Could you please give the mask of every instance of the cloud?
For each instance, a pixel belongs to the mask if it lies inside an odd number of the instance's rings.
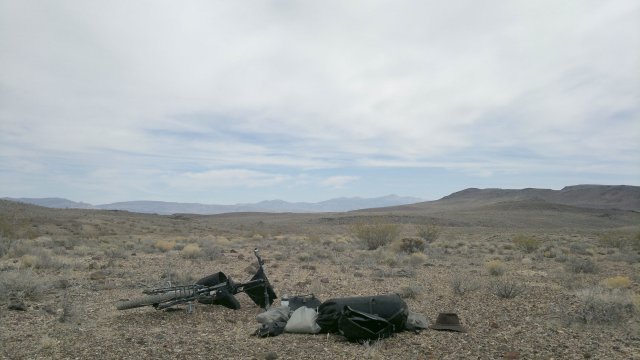
[[[340,179],[344,170],[362,167],[431,167],[494,176],[529,168],[548,173],[585,169],[602,175],[635,174],[640,152],[636,142],[640,126],[640,48],[637,29],[640,7],[636,1],[484,1],[426,2],[400,1],[324,2],[266,1],[248,6],[239,2],[209,1],[107,2],[59,1],[54,5],[33,1],[0,1],[0,157],[5,185],[27,171],[65,167],[72,178],[108,170],[115,174],[127,174],[131,168],[162,172],[164,180],[155,186],[158,193],[165,184],[205,184],[207,177],[223,184],[228,176],[239,180],[226,186],[262,186],[266,184],[288,184],[310,171],[331,169],[334,173],[324,177]]]
[[[345,186],[347,184],[351,182],[355,181],[359,179],[359,177],[355,176],[332,176],[320,181],[321,185],[336,188],[341,188]]]
[[[178,176],[174,181],[174,186],[184,187],[182,186],[202,188],[237,187],[262,187],[275,185],[284,182],[290,178],[285,175],[268,173],[244,169],[223,169],[219,170],[211,170],[200,172],[188,172]]]

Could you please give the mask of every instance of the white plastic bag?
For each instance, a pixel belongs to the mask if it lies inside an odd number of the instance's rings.
[[[321,328],[316,322],[317,317],[317,313],[315,309],[307,308],[309,307],[302,306],[294,311],[291,315],[285,327],[285,332],[295,333],[316,334],[320,332]]]

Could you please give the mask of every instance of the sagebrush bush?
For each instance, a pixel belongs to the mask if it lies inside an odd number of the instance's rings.
[[[40,276],[35,275],[31,269],[23,269],[16,271],[10,271],[0,272],[0,300],[14,299],[23,300],[37,300],[50,288],[50,284]]]
[[[623,276],[614,276],[616,277],[612,277],[604,279],[601,283],[606,287],[612,289],[629,288],[631,285],[631,281],[629,277]]]
[[[493,294],[501,298],[508,299],[514,298],[519,295],[523,293],[525,289],[524,285],[520,283],[513,279],[509,279],[503,278],[504,279],[495,281],[490,285],[490,289]]]
[[[568,270],[574,273],[597,273],[598,269],[594,261],[588,258],[584,258],[572,257],[566,262],[566,266]]]
[[[424,239],[417,237],[413,237],[409,238],[403,238],[399,241],[394,242],[394,247],[398,252],[402,252],[407,254],[418,253],[422,253],[425,251],[427,243]]]
[[[400,227],[396,224],[374,223],[365,224],[361,223],[353,226],[353,232],[356,237],[362,241],[368,250],[374,250],[390,243],[398,237],[400,233]]]
[[[633,317],[637,310],[631,291],[620,289],[609,289],[598,286],[577,291],[577,295],[580,300],[580,304],[575,313],[577,320],[586,323],[617,323],[621,324]]]
[[[527,253],[533,252],[539,248],[541,244],[540,240],[537,239],[531,236],[521,234],[517,234],[512,240],[513,244],[518,248],[523,251]]]
[[[491,260],[486,263],[485,266],[490,275],[497,276],[503,275],[505,271],[505,267],[501,260]]]

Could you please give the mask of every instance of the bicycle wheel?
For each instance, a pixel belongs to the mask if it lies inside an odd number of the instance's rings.
[[[187,290],[185,291],[172,291],[165,293],[151,295],[131,300],[122,301],[116,304],[116,308],[119,310],[123,310],[135,308],[144,306],[148,306],[165,302],[177,299],[184,297],[188,297],[192,295],[193,290]]]

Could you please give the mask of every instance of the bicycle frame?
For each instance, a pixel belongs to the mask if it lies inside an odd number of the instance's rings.
[[[151,295],[174,292],[175,296],[172,300],[165,302],[153,305],[156,309],[161,310],[180,304],[192,302],[204,298],[214,298],[219,295],[226,293],[233,295],[244,292],[258,305],[266,309],[271,305],[277,296],[271,287],[264,271],[264,260],[260,257],[257,247],[254,252],[259,264],[258,270],[254,276],[249,281],[242,283],[235,283],[229,280],[210,286],[196,284],[190,285],[165,287],[152,289],[143,291],[144,294]],[[257,292],[256,290],[264,289],[264,291]]]

